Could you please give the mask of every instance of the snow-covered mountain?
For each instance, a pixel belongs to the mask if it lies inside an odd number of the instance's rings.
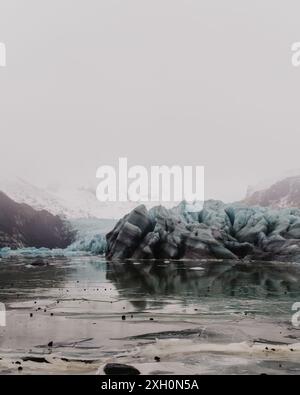
[[[288,177],[278,181],[267,187],[260,190],[256,190],[248,193],[244,201],[248,205],[257,205],[265,207],[283,208],[300,207],[300,175],[296,176]]]
[[[66,248],[74,241],[75,235],[68,223],[67,223],[57,216],[55,216],[45,210],[36,210],[28,205],[18,203],[9,197],[4,193],[0,191],[0,248],[12,248],[35,247],[40,248],[44,247],[49,248]]]
[[[59,186],[46,188],[42,188],[34,185],[21,178],[2,178],[0,180],[0,190],[6,194],[15,201],[19,203],[25,203],[38,210],[45,209],[51,213],[68,219],[87,218],[119,218],[126,214],[136,206],[136,202],[121,203],[99,202],[96,197],[95,189],[91,187]]]
[[[262,180],[257,183],[253,185],[248,186],[246,195],[246,199],[252,195],[256,192],[266,190],[278,182],[281,181],[285,179],[297,177],[300,175],[300,169],[291,169],[280,173],[275,176]]]

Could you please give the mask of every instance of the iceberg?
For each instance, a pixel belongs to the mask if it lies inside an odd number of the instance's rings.
[[[173,209],[167,209],[161,206],[154,207],[149,210],[142,204],[121,219],[112,231],[107,234],[106,257],[111,260],[119,259],[225,259],[266,260],[300,262],[300,209],[274,209],[262,207],[249,207],[240,203],[226,204],[220,201],[209,200],[205,202],[203,208],[197,212],[191,211],[189,206],[183,202]]]

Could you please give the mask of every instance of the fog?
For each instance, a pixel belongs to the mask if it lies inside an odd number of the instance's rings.
[[[244,2],[239,0],[50,0],[0,0],[0,41],[6,44],[7,67],[0,69],[0,126],[1,140],[0,165],[1,173],[20,176],[40,186],[58,183],[71,183],[81,185],[96,184],[96,170],[100,165],[116,165],[119,157],[127,157],[130,165],[205,165],[205,198],[216,198],[228,201],[238,200],[245,195],[247,186],[269,178],[277,177],[290,169],[299,168],[299,117],[300,69],[291,65],[291,44],[300,40],[300,4],[298,0],[291,1],[257,0]]]

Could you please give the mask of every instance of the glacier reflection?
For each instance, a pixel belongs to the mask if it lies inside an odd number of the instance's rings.
[[[300,293],[300,265],[259,262],[242,263],[230,262],[202,262],[196,266],[194,262],[181,262],[177,261],[168,263],[160,262],[128,262],[122,264],[113,262],[108,263],[107,279],[113,282],[119,291],[129,298],[137,294],[162,296],[189,297],[211,297],[222,296],[256,298],[271,298],[280,296],[295,299]]]

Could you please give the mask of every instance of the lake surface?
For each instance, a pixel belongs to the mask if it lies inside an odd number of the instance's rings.
[[[300,328],[292,324],[293,304],[300,301],[300,265],[261,262],[243,263],[215,261],[193,262],[171,261],[130,261],[108,264],[102,257],[87,257],[55,258],[1,258],[0,263],[0,302],[6,305],[6,327],[0,327],[0,374],[7,374],[103,374],[103,368],[107,362],[129,363],[145,374],[262,374],[300,373]]]

